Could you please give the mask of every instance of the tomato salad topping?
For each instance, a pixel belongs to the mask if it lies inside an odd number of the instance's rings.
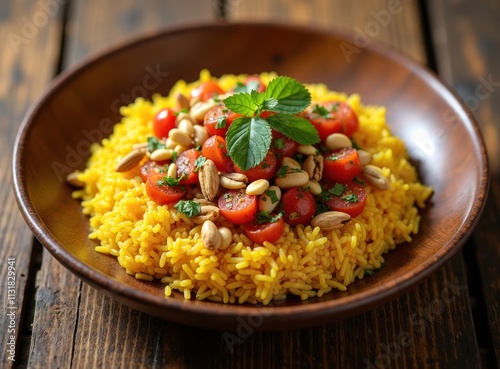
[[[220,237],[212,237],[213,225],[204,226],[206,222],[219,222],[224,219],[241,228],[254,243],[275,242],[283,235],[286,223],[292,226],[321,224],[322,230],[329,231],[341,227],[349,218],[359,216],[365,207],[367,195],[366,185],[381,190],[388,189],[389,183],[379,168],[369,164],[370,155],[353,144],[351,137],[358,130],[359,124],[355,111],[345,102],[333,101],[311,104],[311,96],[306,87],[290,77],[276,77],[266,86],[258,76],[249,76],[243,83],[239,82],[232,91],[225,91],[213,80],[201,84],[192,90],[190,98],[179,94],[177,108],[167,108],[159,111],[153,119],[153,135],[144,145],[138,144],[134,151],[122,159],[117,171],[129,171],[141,162],[140,174],[145,183],[148,196],[159,205],[175,206],[177,210],[198,224],[204,224],[202,231],[208,229],[202,239],[212,247]]]

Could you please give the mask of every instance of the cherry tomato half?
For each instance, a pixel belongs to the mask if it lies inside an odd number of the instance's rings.
[[[273,129],[272,134],[271,149],[274,153],[277,159],[278,167],[281,163],[283,157],[293,157],[297,151],[298,143],[295,141],[289,138],[283,134]]]
[[[252,242],[262,245],[265,241],[272,243],[276,242],[279,238],[283,235],[285,226],[284,221],[282,216],[275,222],[271,222],[260,224],[254,221],[246,224],[245,227],[245,233]]]
[[[342,133],[351,136],[359,127],[359,122],[357,117],[353,110],[347,103],[334,101],[336,102],[328,102],[321,105],[315,105],[304,112],[302,116],[310,121],[315,126],[318,131],[320,138],[324,141],[328,135],[335,133]]]
[[[227,131],[232,123],[236,118],[241,117],[241,115],[228,110],[223,103],[217,105],[208,111],[205,115],[203,123],[208,132],[210,136],[216,135],[220,136],[225,137]],[[216,127],[221,124],[223,125],[220,129]]]
[[[316,204],[314,198],[310,192],[298,187],[287,190],[283,195],[281,201],[283,205],[284,217],[285,221],[290,225],[295,226],[299,224],[308,225],[316,212]]]
[[[356,148],[348,147],[329,152],[324,154],[324,164],[323,177],[324,181],[332,183],[337,182],[347,182],[353,180],[356,176],[360,174],[362,170],[362,166]]]
[[[360,184],[353,182],[349,182],[338,185],[339,186],[343,186],[344,190],[340,196],[334,195],[332,194],[329,199],[324,203],[333,211],[340,211],[348,214],[352,217],[355,217],[361,214],[366,204],[366,191],[364,187]]]
[[[176,127],[176,118],[175,113],[171,108],[166,108],[159,111],[155,116],[153,122],[153,131],[155,136],[159,138],[164,138],[168,137],[169,131]]]
[[[168,162],[166,161],[162,161],[158,162],[150,160],[143,164],[140,169],[140,175],[144,182],[146,182],[149,175],[153,172],[154,172],[158,173],[160,169],[161,168]]]
[[[219,86],[217,82],[213,81],[208,81],[202,83],[191,91],[191,98],[195,98],[199,97],[201,101],[206,101],[211,98],[217,95],[224,93],[224,90]]]
[[[218,199],[218,206],[222,215],[230,222],[237,225],[243,224],[253,221],[256,213],[257,213],[257,196],[253,195],[249,195],[243,190],[228,190]]]
[[[254,181],[258,179],[263,179],[270,180],[273,176],[276,170],[277,166],[277,162],[276,158],[273,153],[269,151],[263,161],[255,167],[247,170],[243,171],[234,163],[234,168],[236,172],[245,174],[248,178],[249,183]]]
[[[153,172],[148,177],[146,181],[146,192],[152,201],[160,205],[164,205],[174,203],[178,201],[185,195],[186,191],[182,186],[172,186],[165,184],[159,184],[165,176],[165,174]]]
[[[218,135],[209,137],[203,144],[202,147],[201,154],[208,159],[212,160],[219,171],[229,173],[233,172],[233,163],[227,153],[226,142],[224,138]]]
[[[188,149],[180,154],[176,160],[175,163],[177,167],[177,175],[179,179],[183,175],[185,177],[178,183],[190,185],[198,183],[198,172],[194,170],[196,167],[195,163],[197,159],[201,156],[200,152],[194,149]]]

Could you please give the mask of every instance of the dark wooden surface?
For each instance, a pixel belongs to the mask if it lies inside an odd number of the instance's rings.
[[[390,303],[367,313],[335,323],[307,329],[264,333],[251,332],[227,333],[191,328],[160,320],[122,306],[80,281],[67,271],[35,242],[17,211],[11,190],[10,169],[12,142],[24,114],[46,85],[58,72],[115,42],[161,27],[223,17],[232,20],[279,20],[339,28],[353,32],[361,31],[390,5],[385,0],[342,1],[266,0],[184,1],[149,0],[142,3],[130,0],[111,1],[77,0],[69,2],[45,1],[55,5],[47,11],[37,1],[3,0],[0,4],[0,33],[4,42],[1,55],[2,77],[0,87],[0,198],[3,205],[0,212],[1,274],[6,279],[8,257],[16,258],[16,362],[7,359],[8,333],[0,335],[1,367],[66,368],[147,368],[151,367],[196,368],[251,368],[255,367],[342,368],[498,368],[500,355],[500,280],[497,266],[500,260],[500,246],[497,235],[500,192],[499,132],[500,42],[497,23],[500,18],[500,5],[491,1],[440,0],[424,2],[402,1],[400,10],[374,32],[372,39],[381,41],[436,69],[470,106],[484,133],[489,152],[492,177],[489,201],[478,227],[462,252],[418,287]],[[2,305],[1,326],[6,332],[10,321],[7,316],[6,291],[4,282],[0,291]],[[488,79],[492,82],[478,95],[478,87]],[[39,23],[30,29],[26,24],[31,20]]]

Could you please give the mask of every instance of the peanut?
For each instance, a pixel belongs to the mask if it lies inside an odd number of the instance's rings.
[[[349,137],[341,133],[333,133],[326,137],[325,141],[325,145],[328,149],[333,151],[336,150],[347,147],[352,147],[352,142]]]
[[[211,250],[218,249],[221,247],[222,241],[221,235],[215,224],[212,221],[208,220],[203,223],[201,230],[201,238],[203,243],[205,247]]]
[[[259,179],[249,184],[246,188],[246,194],[251,195],[260,195],[269,188],[269,183],[267,180],[263,179]]]
[[[259,196],[258,205],[259,212],[260,211],[267,211],[265,212],[271,213],[276,207],[278,205],[281,198],[281,191],[279,187],[273,185],[268,188],[264,193]],[[274,192],[275,196],[276,196],[277,200],[272,201],[273,198],[268,194],[272,192]]]

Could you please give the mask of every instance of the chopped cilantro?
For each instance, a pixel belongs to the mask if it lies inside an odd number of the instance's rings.
[[[357,183],[364,186],[366,184],[362,181],[357,177],[356,176],[353,180],[353,182]]]
[[[184,179],[184,175],[179,178],[176,179],[172,177],[166,176],[162,178],[163,179],[157,181],[158,186],[167,186],[165,185],[172,186],[177,186],[182,179]]]
[[[353,145],[351,146],[357,150],[361,150],[362,149],[359,145],[358,143],[351,139],[352,144]]]
[[[337,196],[341,196],[342,194],[345,190],[345,186],[340,183],[336,183],[333,187],[328,190],[328,193]]]
[[[177,159],[178,155],[177,151],[174,150],[172,154],[172,162],[175,162]]]
[[[195,164],[194,172],[198,172],[201,167],[205,162],[207,160],[206,157],[202,156],[199,156],[196,160],[194,164]]]
[[[344,196],[341,198],[345,200],[345,201],[354,203],[358,202],[358,198],[356,194],[352,193],[351,193]]]
[[[149,152],[152,152],[156,150],[166,148],[166,146],[157,138],[153,136],[149,136],[151,137],[147,137],[148,149]]]
[[[226,128],[227,124],[227,120],[225,116],[222,115],[218,117],[217,122],[215,126],[216,129],[221,129]]]
[[[284,140],[283,138],[279,138],[275,140],[274,141],[274,146],[278,149],[283,149],[285,146]]]
[[[288,172],[289,167],[287,166],[281,166],[277,172],[278,177],[280,178],[284,178]]]
[[[283,212],[281,212],[274,216],[268,212],[264,211],[262,211],[256,214],[257,223],[258,222],[259,224],[268,223],[273,223],[277,221],[283,216]]]
[[[313,109],[312,112],[324,118],[327,118],[331,116],[330,112],[324,107],[317,104],[316,104]]]
[[[176,209],[180,212],[184,214],[188,217],[199,215],[201,211],[201,207],[200,203],[197,202],[192,200],[180,200],[175,206]]]
[[[265,190],[265,194],[269,196],[271,200],[272,204],[273,204],[279,201],[275,190],[271,190],[267,189],[269,190]]]

